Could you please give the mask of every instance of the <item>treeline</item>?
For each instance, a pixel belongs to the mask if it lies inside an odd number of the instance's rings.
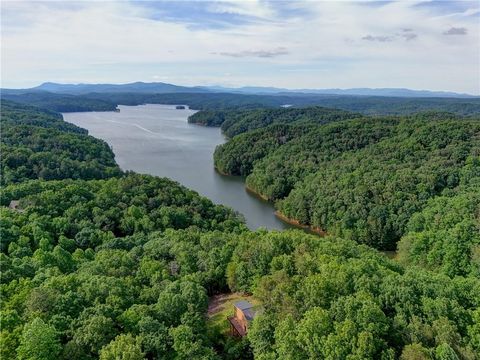
[[[250,189],[275,202],[280,212],[287,217],[348,239],[368,244],[379,249],[395,249],[397,241],[405,234],[408,222],[412,215],[423,208],[429,199],[458,186],[464,182],[462,170],[478,157],[480,122],[472,120],[442,119],[429,114],[410,118],[361,119],[337,122],[321,126],[291,125],[280,131],[278,126],[272,126],[242,134],[217,148],[214,158],[216,167],[223,173],[248,176],[245,182]]]
[[[276,162],[272,166],[271,170],[283,171],[280,173],[271,174],[275,177],[275,183],[265,184],[261,194],[271,200],[276,200],[286,196],[291,191],[293,186],[300,178],[313,171],[319,162],[318,158],[325,160],[332,160],[343,152],[362,148],[383,138],[390,135],[393,127],[399,123],[394,119],[364,119],[337,123],[330,126],[320,127],[313,123],[277,125],[270,126],[236,136],[227,143],[217,147],[214,155],[215,165],[219,171],[228,174],[246,176],[251,174],[254,169],[255,162],[277,152],[286,151],[284,157],[288,157],[295,153],[297,157],[294,161],[299,162],[295,169],[290,171],[292,160],[284,164],[284,168],[280,169],[281,165]],[[248,181],[255,181],[251,177]],[[256,181],[262,181],[259,177]]]
[[[73,124],[65,122],[62,115],[54,111],[44,109],[33,106],[12,102],[7,100],[2,100],[0,109],[2,117],[1,116],[2,126],[31,125],[43,128],[54,129],[73,133],[84,134],[88,134],[88,131]]]
[[[393,250],[401,236],[405,234],[406,226],[411,216],[424,207],[429,199],[456,187],[465,181],[462,175],[463,167],[478,157],[480,123],[451,121],[439,122],[407,122],[400,123],[394,136],[359,150],[345,153],[337,158],[319,164],[314,171],[294,185],[294,189],[278,204],[278,209],[286,216],[325,230],[343,237],[367,244],[379,249]],[[272,180],[275,175],[271,165],[265,161],[259,168],[259,174],[263,182],[265,175]],[[248,184],[253,188],[257,183],[254,173]]]
[[[459,99],[436,99],[432,98],[422,99],[374,97],[356,97],[343,96],[339,97],[321,97],[298,103],[293,98],[291,102],[285,102],[284,104],[294,105],[298,108],[268,109],[243,109],[239,108],[221,109],[202,109],[189,117],[189,122],[206,126],[219,126],[227,136],[232,137],[238,134],[275,123],[287,123],[305,120],[325,123],[338,120],[351,119],[365,115],[404,115],[429,114],[430,116],[443,118],[447,117],[470,116],[476,116],[480,114],[480,101],[473,99],[463,102]],[[323,106],[315,108],[310,105]],[[305,108],[301,106],[310,106]]]
[[[247,176],[252,172],[255,161],[263,158],[281,146],[298,137],[310,132],[313,128],[313,125],[293,126],[286,124],[268,126],[268,130],[262,129],[256,130],[244,135],[236,136],[227,143],[222,146],[218,146],[214,153],[214,161],[216,169],[221,173],[229,175]]]
[[[223,133],[228,137],[232,137],[242,133],[273,124],[287,124],[295,122],[300,123],[304,122],[322,124],[337,121],[362,117],[362,115],[341,110],[318,107],[309,107],[305,108],[267,109],[245,110],[211,111],[200,111],[190,116],[188,122],[208,126],[220,126]]]
[[[36,92],[19,94],[2,94],[2,100],[7,100],[19,103],[36,106],[41,108],[50,110],[56,112],[74,112],[97,111],[113,111],[118,107],[115,103],[107,99],[100,99],[93,97],[88,97],[81,95],[77,95],[59,94],[41,91]]]
[[[370,115],[402,115],[433,110],[450,112],[464,116],[480,115],[480,98],[411,98],[372,96],[354,96],[301,94],[255,95],[224,93],[187,92],[169,93],[143,93],[139,92],[127,93],[110,93],[106,92],[75,95],[60,94],[43,91],[21,93],[10,92],[2,93],[2,99],[29,104],[60,112],[89,111],[112,111],[119,105],[164,104],[184,104],[193,109],[199,110],[220,111],[220,115],[216,112],[200,115],[211,120],[202,120],[202,122],[217,124],[225,111],[246,109],[253,110],[260,108],[277,108],[287,105],[298,107],[313,106],[319,106],[333,108]]]
[[[25,105],[16,104],[8,101],[1,101],[1,123],[2,133],[0,144],[2,153],[1,164],[1,185],[20,182],[30,179],[43,179],[47,180],[72,178],[77,179],[95,179],[116,176],[121,173],[114,160],[114,154],[106,143],[88,135],[86,130],[65,122],[60,114]]]

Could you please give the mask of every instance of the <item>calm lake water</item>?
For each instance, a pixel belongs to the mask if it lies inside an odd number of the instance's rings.
[[[171,178],[207,197],[216,203],[230,206],[245,216],[248,226],[252,229],[263,227],[270,229],[283,229],[292,227],[274,216],[274,206],[259,199],[245,190],[242,178],[219,175],[213,168],[213,153],[216,146],[226,141],[218,128],[212,128],[189,124],[186,119],[196,111],[186,109],[180,111],[169,105],[143,105],[141,106],[119,106],[121,112],[88,112],[63,114],[65,120],[88,130],[90,135],[105,140],[113,149],[118,164],[124,170],[132,170],[136,172]]]

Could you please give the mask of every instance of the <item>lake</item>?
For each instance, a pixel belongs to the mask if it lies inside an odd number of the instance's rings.
[[[258,198],[245,190],[243,178],[225,176],[216,172],[213,165],[213,153],[217,145],[224,143],[225,139],[218,128],[205,127],[187,123],[187,117],[196,112],[187,108],[180,110],[170,105],[149,105],[136,106],[119,106],[120,112],[97,112],[63,113],[65,120],[88,130],[90,135],[105,140],[113,149],[117,163],[124,170],[170,178],[207,197],[216,203],[228,206],[243,214],[250,229],[262,227],[269,229],[284,229],[292,227],[275,217],[273,205]]]

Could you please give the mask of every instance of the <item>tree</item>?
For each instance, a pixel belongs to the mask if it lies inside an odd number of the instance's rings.
[[[119,335],[107,345],[102,348],[100,352],[100,360],[140,360],[144,359],[144,354],[142,351],[139,340],[135,338],[130,334],[123,334]]]
[[[170,334],[173,340],[173,348],[176,354],[175,359],[180,360],[188,360],[195,359],[208,360],[212,360],[217,359],[217,357],[212,349],[204,346],[201,340],[197,339],[191,328],[187,325],[182,325],[171,329]]]
[[[94,315],[82,320],[80,327],[75,330],[74,335],[74,339],[76,343],[87,348],[92,353],[97,353],[102,347],[110,342],[112,338],[115,338],[115,332],[113,320],[102,315]]]
[[[33,321],[25,325],[21,335],[20,345],[17,350],[18,358],[21,360],[57,360],[61,350],[60,342],[55,328],[47,324],[41,318],[35,318]]]
[[[253,322],[248,332],[248,338],[252,346],[255,356],[262,354],[273,354],[273,348],[275,329],[275,325],[273,316],[269,316],[269,314],[263,314],[256,317]]]
[[[448,344],[444,343],[443,343],[436,348],[435,353],[435,358],[438,360],[460,360],[460,359],[455,352]]]
[[[405,346],[400,357],[400,360],[431,360],[432,358],[428,350],[421,345],[416,343],[417,344],[412,344]]]

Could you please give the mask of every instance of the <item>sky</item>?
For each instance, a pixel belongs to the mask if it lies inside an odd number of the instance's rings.
[[[352,88],[356,87],[428,89],[480,94],[480,1],[314,1],[249,0],[201,1],[43,1],[1,0],[1,86],[12,88],[31,87],[47,81],[66,83],[91,83],[166,82],[180,85],[271,86],[295,89],[304,88]]]

